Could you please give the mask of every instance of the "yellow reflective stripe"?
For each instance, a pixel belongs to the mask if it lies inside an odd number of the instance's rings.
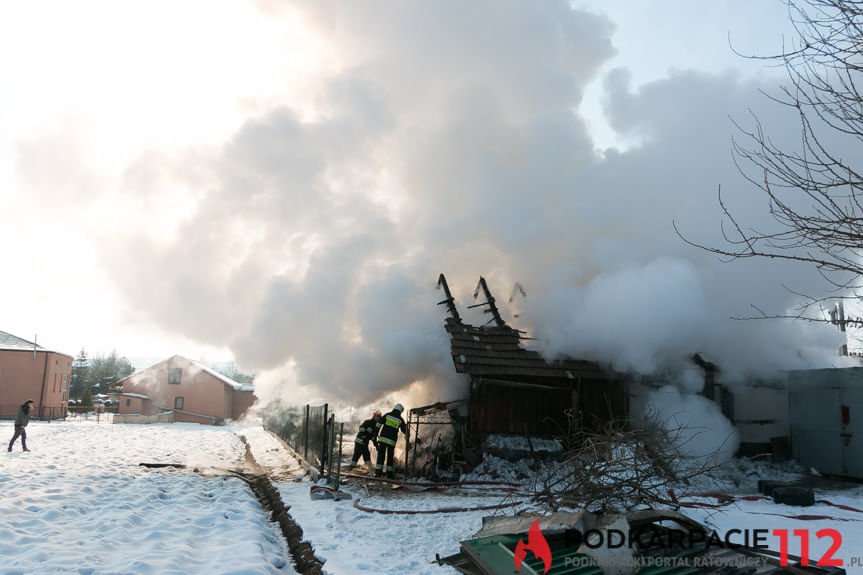
[[[381,437],[378,439],[378,443],[382,443],[388,445],[395,446],[395,441],[387,438]]]

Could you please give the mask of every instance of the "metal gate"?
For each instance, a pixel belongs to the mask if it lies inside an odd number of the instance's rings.
[[[410,410],[408,421],[408,438],[405,467],[407,477],[420,477],[435,480],[456,480],[460,474],[462,461],[462,454],[465,443],[466,419],[461,413],[460,409],[464,409],[467,404],[465,400],[445,403],[438,403]]]

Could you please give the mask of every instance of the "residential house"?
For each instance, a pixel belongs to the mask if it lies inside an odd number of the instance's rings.
[[[150,367],[134,373],[116,382],[111,388],[120,391],[118,415],[122,416],[128,414],[137,414],[145,416],[156,416],[161,413],[173,412],[173,421],[213,424],[223,424],[225,420],[241,418],[256,399],[251,384],[242,384],[197,362],[176,355]]]

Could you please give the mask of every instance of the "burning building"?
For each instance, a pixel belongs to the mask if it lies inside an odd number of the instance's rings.
[[[628,412],[626,378],[593,362],[575,359],[547,360],[538,352],[523,346],[524,333],[506,324],[501,317],[484,279],[480,278],[478,290],[482,290],[486,302],[480,304],[492,317],[491,325],[479,326],[469,325],[462,320],[442,273],[438,282],[447,297],[439,304],[448,306],[449,316],[445,321],[445,328],[450,337],[452,358],[456,371],[469,377],[468,432],[483,438],[490,434],[516,434],[532,436],[548,436],[565,434],[572,422],[587,427],[616,418],[626,417]]]

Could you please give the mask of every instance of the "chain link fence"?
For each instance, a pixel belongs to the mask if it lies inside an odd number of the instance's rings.
[[[466,406],[465,400],[445,403],[438,403],[409,410],[408,431],[409,442],[407,448],[405,469],[407,477],[418,477],[441,481],[454,480],[458,478],[463,466],[462,455],[465,444],[466,419],[459,411]]]
[[[465,445],[466,418],[460,414],[466,405],[465,400],[446,403],[439,403],[410,410],[407,423],[408,432],[403,462],[405,477],[421,477],[439,481],[454,480],[458,478],[464,466],[463,454]],[[341,468],[350,459],[355,429],[346,430],[344,423],[335,421],[335,416],[329,412],[327,403],[321,406],[285,406],[277,402],[269,405],[263,412],[263,427],[277,435],[293,448],[295,452],[331,482],[337,483]],[[400,452],[397,448],[396,453],[400,460]],[[396,461],[397,470],[402,466]],[[345,439],[346,432],[348,437],[346,445]]]
[[[327,425],[327,458],[325,462],[326,476],[329,483],[337,486],[339,483],[342,466],[347,463],[346,458],[350,457],[352,453],[345,449],[344,439],[345,425],[343,422],[336,422],[334,415],[331,415]]]
[[[317,406],[306,405],[301,407],[287,406],[275,401],[265,408],[263,414],[263,424],[265,429],[274,433],[291,446],[295,453],[301,457],[310,465],[322,470],[325,463],[330,457],[329,453],[328,404]]]

